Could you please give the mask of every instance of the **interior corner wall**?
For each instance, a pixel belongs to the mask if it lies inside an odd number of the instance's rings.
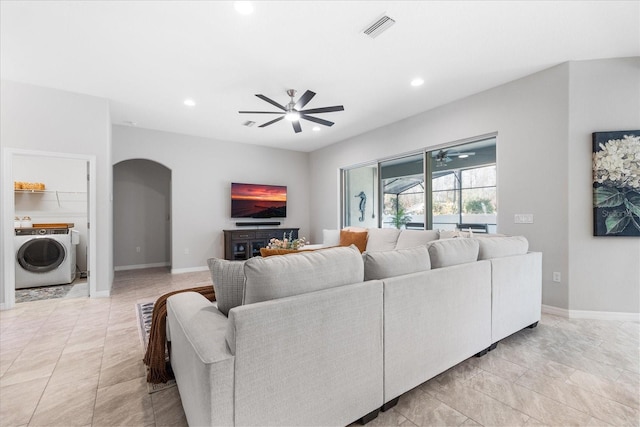
[[[570,111],[568,168],[569,172],[569,278],[570,282],[569,309],[581,311],[640,313],[640,237],[593,236],[592,183],[592,133],[601,131],[640,130],[640,57],[605,60],[570,62]]]
[[[208,257],[224,257],[223,229],[237,229],[236,221],[251,222],[256,220],[232,219],[230,215],[230,182],[282,185],[287,185],[287,218],[279,220],[282,227],[299,227],[301,236],[308,237],[310,200],[323,195],[312,196],[309,191],[308,154],[300,152],[247,144],[234,143],[172,133],[122,126],[113,126],[113,164],[130,159],[148,159],[162,164],[171,170],[172,225],[171,248],[172,271],[179,272],[206,269]]]
[[[315,197],[311,199],[312,240],[322,236],[322,228],[336,228],[338,224],[340,201],[337,193],[340,168],[386,158],[473,137],[497,132],[498,218],[498,233],[525,235],[530,243],[530,250],[543,252],[543,304],[568,309],[569,282],[556,283],[551,280],[553,271],[561,272],[565,277],[569,270],[568,225],[568,177],[567,166],[568,146],[568,89],[569,64],[565,63],[509,83],[420,114],[310,153],[311,193],[333,197]],[[534,224],[514,224],[514,214],[534,213]],[[430,89],[426,84],[422,89],[427,97]]]
[[[109,295],[113,278],[111,192],[112,184],[111,161],[111,131],[109,102],[105,99],[10,81],[2,80],[0,88],[0,147],[35,151],[96,156],[96,165],[97,253],[89,255],[96,258],[96,271],[91,271],[91,277],[95,280],[97,296]],[[14,237],[2,235],[2,239],[11,239]],[[5,292],[2,288],[0,294]]]

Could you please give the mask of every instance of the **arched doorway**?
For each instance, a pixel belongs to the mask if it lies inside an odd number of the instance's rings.
[[[113,172],[113,197],[114,267],[116,271],[166,266],[171,267],[171,170],[159,163],[145,159],[130,159],[115,164]]]

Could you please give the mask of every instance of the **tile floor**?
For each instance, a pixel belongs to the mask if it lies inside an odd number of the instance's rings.
[[[168,291],[211,283],[207,272],[172,275],[162,268],[117,273],[111,298],[92,298],[58,299],[21,303],[14,309],[0,312],[0,426],[185,426],[186,422],[176,387],[151,394],[147,394],[142,348],[136,325],[135,302],[153,300]],[[496,350],[481,358],[471,358],[402,396],[398,405],[371,422],[368,426],[403,426],[448,425],[452,426],[535,425],[640,425],[640,324],[632,322],[573,320],[544,314],[538,328],[524,330],[502,341]]]

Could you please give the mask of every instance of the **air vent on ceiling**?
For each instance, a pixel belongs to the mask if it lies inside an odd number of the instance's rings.
[[[390,17],[386,15],[383,15],[364,30],[363,31],[364,34],[370,36],[371,38],[375,38],[385,31],[394,24],[395,24],[395,20]]]

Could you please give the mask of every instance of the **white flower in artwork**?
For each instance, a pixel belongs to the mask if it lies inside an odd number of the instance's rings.
[[[593,153],[593,182],[607,186],[622,189],[631,189],[636,190],[640,189],[640,136],[624,135],[622,139],[610,140],[603,144],[599,144],[601,150]]]

